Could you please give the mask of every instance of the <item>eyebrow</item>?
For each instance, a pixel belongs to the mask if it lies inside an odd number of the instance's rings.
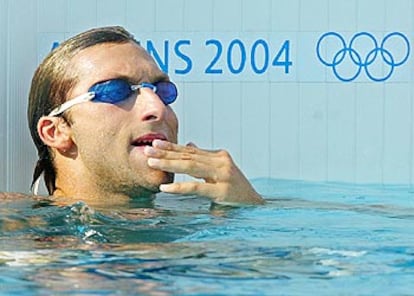
[[[113,78],[105,79],[101,80],[93,84],[95,84],[100,83],[106,81],[116,79],[121,79],[126,81],[130,83],[131,84],[139,84],[143,82],[147,82],[152,83],[159,82],[170,81],[169,76],[162,72],[156,75],[150,75],[148,76],[150,81],[144,81],[141,76],[138,78],[126,75],[115,75],[111,77]]]

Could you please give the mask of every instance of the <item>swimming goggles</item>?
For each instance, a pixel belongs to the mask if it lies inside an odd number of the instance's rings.
[[[153,90],[163,102],[166,106],[172,103],[176,100],[178,93],[175,84],[169,81],[165,81],[157,82],[153,84],[145,82],[137,85],[132,85],[125,80],[121,79],[113,79],[97,83],[90,88],[88,92],[67,101],[50,112],[48,116],[56,116],[61,114],[73,106],[80,103],[89,101],[109,103],[114,104],[127,99],[133,93],[141,88],[149,88]]]

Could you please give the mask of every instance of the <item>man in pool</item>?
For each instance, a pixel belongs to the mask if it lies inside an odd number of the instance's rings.
[[[110,205],[124,204],[135,198],[150,198],[160,191],[175,194],[196,195],[210,198],[213,202],[225,204],[243,203],[248,204],[262,204],[263,200],[235,164],[227,151],[209,151],[197,148],[194,144],[177,145],[178,120],[170,105],[177,97],[177,89],[166,74],[162,72],[151,57],[136,41],[130,33],[120,27],[104,27],[83,32],[64,42],[50,53],[37,69],[34,75],[29,96],[28,118],[31,134],[38,151],[39,158],[34,173],[32,186],[36,194],[39,179],[43,175],[48,191],[54,198],[71,202],[82,200],[89,204]],[[173,182],[175,173],[182,173],[199,179],[201,181]]]

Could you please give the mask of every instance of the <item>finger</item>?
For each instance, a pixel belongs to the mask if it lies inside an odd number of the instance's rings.
[[[180,151],[166,150],[161,149],[150,146],[146,146],[144,149],[144,153],[147,157],[152,158],[164,159],[169,160],[182,160],[195,161],[194,165],[201,163],[206,165],[210,165],[210,167],[220,167],[222,162],[222,155],[220,151],[214,152],[206,152],[195,147],[196,146],[187,147],[184,149],[179,148]]]
[[[240,194],[234,195],[226,193],[226,185],[220,184],[214,184],[195,182],[182,182],[180,183],[174,183],[164,184],[160,185],[159,189],[163,192],[172,194],[189,195],[196,195],[205,197],[209,198],[215,202],[225,205],[254,204],[263,204],[264,200],[254,191],[247,195]]]
[[[167,141],[159,140],[158,139],[153,141],[152,146],[154,148],[158,148],[156,149],[171,151],[188,153],[191,154],[208,155],[212,152],[214,152],[215,151],[210,151],[198,148],[195,144],[190,142],[185,146],[172,143]]]
[[[196,195],[208,197],[214,196],[211,194],[217,190],[216,186],[211,184],[198,182],[180,182],[178,183],[162,184],[159,189],[163,192],[167,193],[187,195]]]
[[[221,181],[228,181],[237,171],[237,167],[235,167],[231,158],[226,151],[221,151],[204,155],[174,152],[170,151],[154,151],[154,156],[148,155],[147,163],[149,167],[167,172],[187,174],[197,178],[203,178],[206,182],[213,183]],[[155,148],[146,148],[149,150]]]
[[[202,178],[206,180],[212,179],[212,174],[215,170],[211,170],[211,164],[200,162],[196,162],[192,160],[172,159],[174,160],[168,159],[148,158],[147,163],[149,167],[163,171],[174,173],[182,174],[186,174],[196,178]]]
[[[147,157],[152,158],[164,159],[171,160],[191,160],[197,162],[206,163],[211,162],[211,156],[207,158],[207,155],[203,155],[198,153],[192,153],[184,151],[180,152],[173,151],[167,150],[163,150],[149,146],[144,147],[144,153]]]

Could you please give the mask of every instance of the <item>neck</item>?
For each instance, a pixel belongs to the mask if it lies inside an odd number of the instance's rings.
[[[56,190],[53,193],[53,197],[58,205],[70,205],[80,201],[84,202],[90,206],[97,208],[114,208],[130,206],[140,204],[145,205],[152,204],[152,202],[155,197],[155,193],[151,192],[143,192],[139,194],[133,194],[129,195],[124,193],[106,192],[102,192],[87,190],[65,190],[57,186]]]
[[[96,182],[94,182],[87,178],[81,178],[82,174],[69,173],[65,174],[58,172],[56,180],[56,188],[52,195],[58,204],[67,205],[82,201],[93,207],[107,207],[121,207],[142,202],[152,201],[155,197],[156,193],[141,187],[124,189],[109,187],[103,187]]]
[[[120,180],[112,182],[110,177],[104,178],[95,174],[91,174],[89,169],[79,164],[76,157],[63,157],[56,153],[56,180],[55,182],[56,188],[52,195],[59,204],[71,204],[82,201],[91,206],[102,207],[117,207],[129,205],[133,203],[150,201],[155,197],[156,191],[147,189],[141,186],[130,184],[115,185],[122,183]]]

